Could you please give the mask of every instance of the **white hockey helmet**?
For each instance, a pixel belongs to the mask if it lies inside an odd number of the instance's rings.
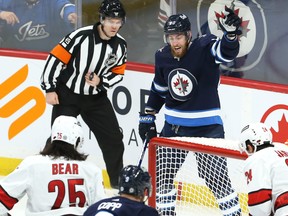
[[[71,116],[67,116],[61,115],[55,119],[53,124],[52,127],[51,138],[51,142],[55,141],[56,140],[62,141],[72,145],[76,148],[82,147],[84,139],[83,132],[80,122],[75,117]]]
[[[263,123],[259,123],[261,122],[257,123],[252,123],[247,125],[241,130],[240,141],[240,147],[241,151],[245,151],[248,155],[250,155],[256,152],[258,147],[265,144],[271,144],[272,142],[272,134],[269,128]],[[247,150],[247,143],[251,143],[254,147],[254,152],[252,153],[248,153]]]

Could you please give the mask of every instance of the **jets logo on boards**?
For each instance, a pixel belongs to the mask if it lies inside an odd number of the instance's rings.
[[[208,21],[209,19],[208,25],[211,32],[217,36],[222,37],[223,33],[219,25],[218,18],[223,19],[225,15],[224,12],[226,7],[231,8],[234,12],[236,14],[241,18],[242,22],[241,26],[242,34],[237,37],[240,43],[240,50],[238,56],[239,57],[243,56],[249,53],[252,49],[255,43],[256,37],[256,29],[255,20],[251,11],[249,7],[245,5],[242,1],[236,0],[238,1],[232,0],[234,1],[228,0],[217,0],[210,5],[208,12]]]
[[[211,33],[219,37],[222,37],[223,33],[219,27],[218,18],[223,18],[224,16],[225,7],[233,9],[235,13],[240,17],[242,21],[241,28],[242,34],[237,37],[240,43],[240,48],[238,56],[240,63],[228,65],[221,65],[221,69],[228,70],[234,72],[241,71],[245,71],[249,70],[253,68],[260,62],[262,57],[264,54],[267,47],[267,30],[266,19],[263,8],[261,6],[257,1],[239,0],[218,0],[212,1],[207,10],[203,0],[198,0],[197,11],[197,17],[200,17],[197,21],[198,25],[197,27],[200,35],[212,32]],[[256,31],[257,35],[261,35],[261,38],[258,37],[256,41]]]
[[[187,70],[182,68],[178,68],[171,71],[168,76],[168,85],[169,91],[172,96],[175,100],[181,101],[185,101],[191,98],[193,93],[193,89],[198,85],[196,78]]]

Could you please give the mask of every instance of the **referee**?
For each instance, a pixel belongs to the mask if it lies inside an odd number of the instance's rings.
[[[80,28],[67,35],[53,48],[48,57],[41,78],[41,87],[46,93],[46,103],[53,105],[51,121],[51,125],[58,116],[63,115],[67,115],[76,117],[80,114],[83,120],[94,134],[101,149],[112,188],[118,188],[118,180],[119,174],[123,167],[123,161],[124,145],[122,140],[123,136],[119,128],[119,125],[113,107],[107,96],[107,90],[123,80],[127,59],[127,45],[125,39],[117,33],[125,22],[126,17],[126,13],[123,6],[119,0],[104,0],[99,7],[99,13],[100,21],[93,25]]]

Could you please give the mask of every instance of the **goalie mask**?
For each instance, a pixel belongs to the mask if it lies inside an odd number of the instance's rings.
[[[143,168],[139,168],[138,166],[128,165],[122,169],[119,179],[119,194],[128,194],[132,195],[145,197],[145,195],[151,196],[151,191],[152,193],[151,186],[151,178],[149,173]],[[145,189],[148,189],[148,194],[145,194]]]
[[[62,116],[57,117],[52,125],[51,140],[52,143],[56,140],[65,142],[74,146],[75,149],[82,147],[84,139],[83,135],[83,131],[79,121],[75,118],[76,117],[60,115]]]
[[[242,129],[240,137],[240,147],[241,151],[245,151],[248,155],[250,155],[256,152],[258,147],[265,145],[268,145],[272,143],[272,134],[270,130],[265,124],[261,123],[254,123],[246,126]],[[252,144],[254,147],[254,152],[252,153],[248,153],[247,150],[247,144]]]

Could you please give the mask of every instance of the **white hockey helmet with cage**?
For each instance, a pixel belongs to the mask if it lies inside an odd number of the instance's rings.
[[[259,123],[261,122],[257,123],[252,123],[247,125],[241,130],[240,141],[240,147],[241,151],[245,151],[249,156],[257,151],[257,147],[261,146],[265,144],[271,144],[272,142],[272,134],[269,128],[263,123]],[[247,150],[247,144],[250,143],[254,146],[254,152],[252,153],[248,153]]]
[[[74,146],[75,149],[82,147],[84,139],[83,132],[83,130],[79,121],[75,117],[71,116],[67,116],[61,115],[55,119],[53,124],[52,127],[51,138],[51,142],[57,140],[65,142]]]

